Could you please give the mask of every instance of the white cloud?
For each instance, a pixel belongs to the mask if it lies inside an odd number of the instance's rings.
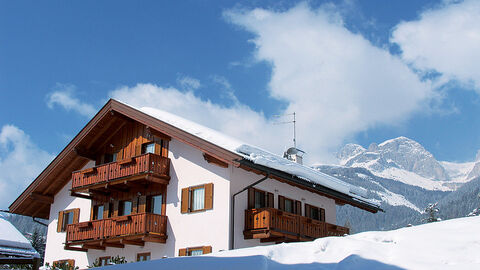
[[[60,89],[52,92],[47,95],[47,106],[52,109],[55,105],[59,105],[68,111],[74,111],[82,115],[90,118],[96,113],[96,109],[92,105],[82,102],[78,99],[74,97],[75,87],[70,85],[57,84],[57,88],[61,88]]]
[[[235,10],[226,12],[225,16],[233,23],[242,27],[256,36],[252,41],[256,47],[255,56],[258,61],[268,61],[272,67],[272,75],[269,85],[271,96],[288,102],[287,112],[297,112],[299,143],[314,159],[323,159],[345,139],[378,124],[398,124],[408,118],[412,113],[425,106],[434,94],[429,83],[420,81],[419,77],[398,58],[383,49],[374,46],[365,38],[346,29],[340,16],[329,7],[312,10],[307,4],[301,4],[285,12],[279,12],[261,9],[242,11]]]
[[[189,90],[193,90],[197,89],[201,87],[201,84],[199,80],[189,76],[181,75],[181,76],[177,78],[177,83],[184,89]]]
[[[4,209],[8,207],[33,180],[48,164],[54,157],[54,156],[39,148],[31,141],[29,136],[24,131],[13,125],[4,125],[0,131],[0,194],[3,194],[0,198],[0,208]]]
[[[279,144],[282,144],[281,134],[286,132],[279,127],[270,125],[262,113],[255,112],[245,105],[236,103],[229,107],[213,103],[207,100],[203,100],[190,91],[184,92],[174,88],[167,88],[151,84],[138,84],[133,87],[122,87],[115,90],[110,93],[111,97],[127,103],[136,107],[142,107],[147,106],[161,109],[214,129],[244,141],[262,146],[268,149],[278,149]],[[272,137],[276,131],[278,137]]]
[[[394,30],[390,41],[398,44],[402,52],[402,57],[416,68],[424,71],[433,70],[442,73],[441,83],[454,79],[475,88],[480,92],[480,1],[474,0],[469,0],[465,1],[447,1],[435,9],[428,10],[422,13],[417,21],[401,22]]]

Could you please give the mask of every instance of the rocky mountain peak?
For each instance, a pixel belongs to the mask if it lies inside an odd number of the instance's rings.
[[[394,139],[388,140],[379,144],[373,143],[370,145],[367,151],[360,151],[362,148],[350,146],[342,149],[344,166],[363,167],[376,171],[382,171],[391,168],[397,168],[413,172],[423,177],[435,180],[449,180],[448,174],[441,164],[435,159],[433,155],[429,152],[419,143],[406,137],[399,137]],[[349,150],[351,155],[347,158]],[[355,155],[353,155],[355,149]]]

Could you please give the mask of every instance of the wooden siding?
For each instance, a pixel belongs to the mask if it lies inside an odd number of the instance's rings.
[[[145,174],[149,174],[166,179],[169,179],[170,159],[154,154],[146,154],[133,157],[129,162],[121,161],[113,162],[105,164],[89,169],[80,171],[76,171],[72,173],[72,190],[84,189],[95,185],[108,183],[120,179]]]
[[[66,243],[69,244],[78,243],[95,240],[103,240],[127,236],[144,235],[152,235],[157,236],[160,238],[166,239],[167,221],[167,216],[148,213],[142,213],[106,219],[77,223],[78,224],[70,224],[67,226]]]
[[[272,208],[262,208],[258,209],[251,209],[245,210],[245,228],[244,233],[245,239],[261,239],[265,242],[298,241],[303,241],[312,240],[316,238],[331,236],[342,236],[349,233],[349,229],[347,228],[312,219],[304,216],[288,213],[287,212]]]

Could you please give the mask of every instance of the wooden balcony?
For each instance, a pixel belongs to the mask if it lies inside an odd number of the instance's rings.
[[[324,222],[272,208],[262,208],[258,209],[245,210],[245,222],[244,239],[261,239],[261,242],[279,242],[302,241],[310,241],[317,238],[331,236],[342,236],[349,233],[349,229],[347,228]]]
[[[110,185],[123,184],[133,181],[142,180],[162,184],[168,184],[169,179],[170,159],[156,154],[149,153],[124,160],[109,163],[79,171],[72,172],[72,191],[76,192],[81,191],[86,191],[90,189],[104,188]]]
[[[66,244],[65,249],[79,250],[98,249],[102,250],[106,247],[114,247],[123,248],[125,244],[144,246],[144,242],[150,242],[165,243],[167,238],[166,229],[167,231],[167,216],[160,215],[149,213],[141,213],[131,215],[99,220],[90,221],[67,225],[66,236]],[[71,247],[81,245],[81,247]]]

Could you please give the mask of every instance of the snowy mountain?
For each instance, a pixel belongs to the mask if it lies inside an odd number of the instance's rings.
[[[406,184],[418,186],[426,189],[433,190],[453,191],[466,182],[476,177],[480,176],[480,162],[476,162],[458,163],[439,161],[419,143],[411,139],[404,137],[400,137],[377,144],[373,143],[366,149],[359,145],[355,144],[347,144],[336,154],[340,164],[346,167],[360,167],[368,170],[377,176],[396,180]]]
[[[480,217],[468,217],[404,228],[391,231],[374,231],[341,237],[333,237],[321,238],[311,242],[287,243],[217,252],[202,256],[169,258],[149,261],[108,266],[100,269],[120,270],[141,269],[204,269],[213,270],[228,269],[233,270],[248,269],[271,270],[309,270],[318,269],[323,270],[366,269],[389,269],[393,270],[408,269],[480,269],[480,259],[478,252],[480,245],[480,235],[478,231],[480,224]]]

